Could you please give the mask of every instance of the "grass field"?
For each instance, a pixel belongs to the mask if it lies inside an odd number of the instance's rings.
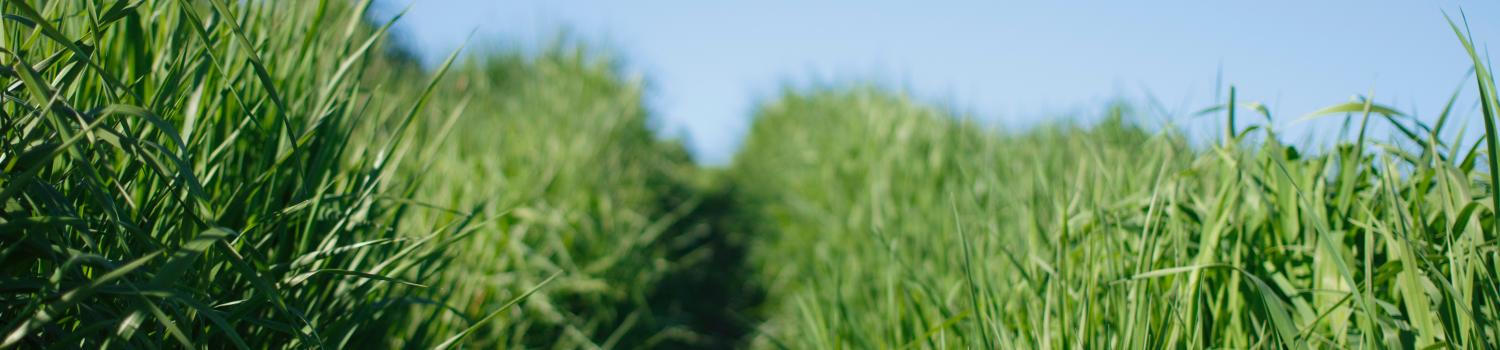
[[[1325,348],[1500,349],[1500,228],[1495,221],[1498,98],[1484,60],[1458,26],[1454,30],[1473,61],[1473,102],[1456,97],[1437,114],[1411,115],[1363,97],[1310,114],[1345,120],[1347,139],[1323,150],[1284,142],[1263,105],[1237,100],[1233,89],[1203,117],[1221,119],[1224,131],[1205,144],[1169,127],[1148,126],[1128,103],[1107,105],[1095,116],[1018,130],[993,127],[878,85],[789,89],[758,107],[743,147],[728,167],[701,168],[678,142],[655,135],[644,79],[625,75],[611,52],[564,39],[536,52],[478,49],[426,68],[389,38],[389,23],[369,21],[369,1],[248,2],[221,0],[78,1],[0,2],[0,204],[0,348],[675,348],[862,349]],[[1454,133],[1472,113],[1482,117],[1484,128]]]
[[[774,303],[760,345],[794,348],[1339,348],[1495,348],[1496,254],[1488,206],[1486,161],[1469,147],[1434,138],[1442,125],[1427,126],[1374,103],[1349,103],[1331,108],[1354,115],[1357,125],[1391,120],[1414,131],[1414,139],[1394,145],[1358,139],[1327,152],[1307,152],[1281,143],[1251,111],[1229,141],[1197,149],[1171,133],[1152,133],[1130,124],[1129,109],[1112,106],[1093,127],[1054,126],[1002,137],[895,94],[860,89],[794,93],[764,108],[735,167],[763,198],[762,217],[776,225],[760,234],[755,263]],[[817,130],[842,130],[838,138]]]

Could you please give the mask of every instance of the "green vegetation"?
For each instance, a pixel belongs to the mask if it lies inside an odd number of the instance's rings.
[[[722,252],[737,249],[719,234],[727,196],[716,182],[697,173],[681,146],[655,139],[647,124],[641,81],[624,79],[608,57],[565,43],[532,57],[503,53],[478,55],[450,70],[454,57],[433,72],[424,71],[402,50],[388,46],[385,23],[373,26],[364,19],[370,3],[312,2],[291,5],[215,1],[5,3],[5,50],[4,143],[3,288],[0,304],[6,348],[57,345],[84,347],[176,345],[188,348],[447,347],[461,343],[484,347],[728,346],[751,324],[716,310],[741,292],[716,273],[737,263]]]
[[[161,344],[186,347],[253,348],[358,347],[404,317],[389,305],[408,302],[431,273],[421,267],[439,258],[447,238],[415,239],[396,233],[405,205],[389,196],[399,154],[413,148],[401,140],[360,140],[351,134],[356,124],[405,125],[420,106],[412,100],[373,99],[358,84],[378,30],[364,23],[362,6],[353,9],[341,3],[299,2],[290,6],[217,0],[206,2],[6,1],[0,45],[5,87],[0,127],[4,214],[0,263],[5,269],[0,307],[4,336],[0,347],[151,347]],[[461,232],[463,224],[444,228]]]
[[[1170,132],[1154,135],[1128,122],[1129,109],[1113,106],[1094,127],[1053,126],[1014,135],[992,133],[897,95],[866,89],[794,92],[763,108],[734,167],[738,180],[759,197],[762,218],[772,224],[757,236],[753,262],[771,294],[770,317],[758,345],[792,348],[1365,348],[1496,348],[1500,285],[1490,187],[1496,165],[1475,146],[1438,139],[1453,105],[1430,124],[1367,100],[1332,106],[1313,115],[1342,114],[1353,118],[1357,138],[1326,153],[1305,153],[1278,140],[1262,107],[1234,100],[1213,110],[1245,127],[1228,129],[1232,139],[1196,150]],[[1375,142],[1365,136],[1370,123],[1391,123],[1408,138],[1396,143]],[[1496,118],[1490,73],[1478,67],[1485,119]]]
[[[1151,177],[1100,175],[1148,173],[1188,151],[1168,137],[1150,138],[1145,131],[1122,124],[1121,108],[1113,109],[1111,118],[1093,131],[1059,126],[1001,138],[934,108],[920,106],[903,97],[865,88],[849,90],[793,93],[762,109],[734,167],[750,193],[763,194],[761,218],[776,224],[759,236],[754,262],[775,302],[765,341],[780,342],[790,348],[896,348],[921,345],[974,347],[1002,341],[1023,348],[1038,348],[1036,336],[1064,325],[1053,313],[1078,308],[1044,304],[1061,280],[1072,283],[1107,282],[1091,270],[1104,267],[1061,265],[1092,260],[1082,248],[1060,248],[1057,219],[1068,207],[1057,199],[1072,200],[1095,215],[1139,209],[1120,204],[1126,195],[1152,190]],[[1078,245],[1115,244],[1082,235],[1082,229],[1095,229],[1085,216],[1065,242]],[[1048,263],[1045,269],[1082,275],[1063,278],[1047,276],[1038,263]],[[1000,339],[998,332],[1020,328],[1034,330]],[[1060,334],[1039,339],[1073,338],[1084,334]],[[835,136],[817,130],[841,130]]]
[[[1017,132],[994,130],[902,95],[871,86],[793,90],[761,107],[741,153],[727,169],[699,169],[679,144],[654,136],[640,78],[625,77],[613,57],[564,40],[535,53],[485,52],[424,69],[386,38],[388,24],[367,21],[369,2],[181,0],[0,2],[0,303],[0,348],[733,348],[1500,348],[1500,227],[1495,222],[1497,100],[1493,79],[1467,38],[1486,126],[1480,144],[1441,138],[1465,102],[1456,99],[1437,115],[1408,115],[1365,98],[1312,113],[1349,120],[1351,139],[1328,150],[1303,150],[1281,142],[1262,106],[1234,98],[1206,114],[1226,119],[1225,137],[1211,145],[1191,146],[1179,133],[1142,128],[1127,105],[1112,105],[1092,125],[1054,124]],[[1371,126],[1392,127],[1400,141],[1380,142],[1366,134]]]
[[[712,254],[704,211],[710,184],[697,177],[686,151],[678,144],[658,141],[649,129],[641,81],[622,78],[609,56],[590,52],[583,46],[561,42],[533,56],[500,53],[476,56],[457,69],[436,94],[432,104],[446,106],[453,111],[433,111],[422,143],[437,147],[432,155],[409,172],[428,179],[413,197],[420,202],[461,211],[429,211],[419,216],[417,228],[459,220],[477,220],[478,232],[463,244],[451,246],[442,277],[453,288],[445,296],[457,313],[431,306],[401,338],[416,339],[429,334],[449,334],[469,326],[468,316],[485,314],[557,274],[544,293],[533,295],[476,332],[470,345],[491,348],[555,347],[570,348],[609,347],[621,344],[656,346],[718,344],[679,308],[703,302],[704,294],[667,299],[658,296],[667,277],[681,284],[685,272],[704,268],[702,260],[683,261],[684,254]]]

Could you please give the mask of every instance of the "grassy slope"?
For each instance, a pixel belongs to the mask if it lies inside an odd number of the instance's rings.
[[[1454,151],[1430,138],[1417,137],[1400,151],[1364,140],[1318,155],[1302,155],[1259,128],[1238,130],[1245,140],[1193,151],[1172,136],[1153,136],[1120,120],[1118,107],[1102,124],[1090,128],[1050,127],[1017,135],[994,135],[898,96],[869,89],[794,92],[763,108],[734,167],[737,181],[766,197],[762,217],[771,224],[755,247],[755,261],[771,295],[771,319],[757,345],[796,348],[980,347],[986,343],[1018,348],[1117,348],[1307,346],[1421,347],[1444,342],[1458,348],[1494,347],[1497,271],[1483,176],[1467,146]],[[1342,106],[1362,112],[1363,103]]]
[[[686,255],[716,248],[704,246],[717,237],[703,230],[712,198],[698,193],[712,185],[699,180],[685,151],[677,143],[658,141],[648,126],[648,112],[642,104],[643,82],[622,77],[609,57],[573,44],[558,44],[535,55],[491,54],[476,56],[455,71],[433,101],[449,110],[433,112],[424,128],[432,130],[420,142],[438,147],[432,157],[410,171],[430,178],[416,193],[416,199],[436,206],[461,210],[461,215],[432,210],[418,217],[438,222],[469,214],[483,224],[469,243],[450,248],[451,263],[444,269],[454,306],[465,315],[483,315],[554,274],[558,279],[475,334],[473,345],[518,347],[555,346],[567,347],[716,344],[720,335],[680,308],[700,303],[706,295],[688,295],[682,298],[660,298],[658,284],[687,283],[680,271],[704,269],[702,261],[678,262]],[[432,308],[433,318],[413,321],[424,325],[414,331],[442,334],[468,325],[461,315]],[[450,130],[449,115],[458,119]]]

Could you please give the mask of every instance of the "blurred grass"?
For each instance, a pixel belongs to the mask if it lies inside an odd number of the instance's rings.
[[[698,174],[687,152],[676,142],[658,140],[653,134],[643,101],[644,81],[622,76],[614,58],[563,38],[534,55],[487,51],[470,57],[435,95],[435,105],[454,106],[452,112],[433,112],[422,127],[435,131],[417,142],[436,147],[432,157],[407,173],[445,181],[429,181],[413,194],[417,200],[448,208],[476,208],[466,215],[488,219],[467,244],[449,248],[451,264],[442,269],[444,278],[454,284],[449,297],[461,315],[427,307],[432,316],[414,320],[406,339],[415,339],[426,333],[444,334],[465,324],[464,315],[481,314],[547,276],[561,274],[545,291],[529,298],[473,335],[475,346],[516,348],[531,347],[592,348],[629,347],[728,346],[744,326],[726,316],[704,316],[705,300],[740,291],[733,287],[717,292],[704,290],[703,274],[738,263],[722,257],[733,246],[723,242],[713,221],[724,212],[714,181]],[[459,219],[455,213],[432,211],[415,219],[418,227]],[[696,291],[665,298],[678,288],[700,288]],[[455,128],[443,113],[451,113],[458,121]]]
[[[1149,186],[1148,178],[1090,177],[1081,171],[1095,166],[1112,173],[1132,173],[1148,159],[1187,151],[1176,138],[1153,138],[1144,130],[1124,123],[1124,106],[1111,107],[1108,117],[1091,131],[1068,125],[1047,126],[1015,136],[1002,136],[941,110],[874,87],[860,86],[843,89],[790,91],[777,101],[762,107],[742,152],[734,161],[735,179],[760,196],[762,219],[773,223],[753,247],[753,259],[775,304],[761,345],[781,344],[790,348],[894,348],[920,345],[977,347],[1000,341],[978,326],[1015,311],[1005,305],[1026,305],[1037,301],[990,294],[1025,274],[1036,279],[1034,270],[1010,271],[1013,264],[1031,264],[1024,242],[1033,241],[1037,250],[1048,246],[1048,229],[1062,210],[1048,202],[1062,194],[1098,199],[1104,192],[1073,194],[1072,181],[1097,181],[1121,191]],[[1146,143],[1159,144],[1158,152],[1139,152]],[[975,299],[973,288],[984,296]]]
[[[369,2],[229,2],[222,1],[6,2],[3,42],[6,91],[3,100],[4,227],[3,244],[3,346],[276,348],[436,346],[595,348],[650,346],[710,346],[733,342],[744,323],[696,312],[701,298],[723,298],[734,289],[675,298],[653,287],[670,275],[678,288],[705,287],[699,267],[736,261],[700,258],[724,245],[704,215],[720,202],[712,180],[699,176],[681,146],[653,138],[641,100],[642,81],[623,79],[609,57],[566,43],[540,54],[483,53],[451,67],[457,56],[429,72],[387,38],[385,24],[366,21]],[[678,262],[697,255],[696,266]]]
[[[368,1],[236,2],[223,0],[23,1],[0,2],[0,204],[0,348],[731,348],[1500,348],[1500,250],[1496,249],[1496,100],[1493,78],[1462,27],[1453,27],[1473,61],[1485,139],[1472,145],[1439,138],[1461,100],[1436,115],[1408,115],[1367,96],[1314,112],[1307,117],[1344,117],[1352,139],[1327,150],[1305,150],[1280,142],[1263,105],[1234,98],[1203,115],[1225,119],[1225,135],[1213,145],[1191,145],[1174,131],[1142,128],[1128,104],[1110,104],[1090,126],[1061,122],[1023,131],[997,130],[873,85],[791,90],[760,107],[744,148],[728,169],[699,169],[679,143],[655,136],[642,78],[626,76],[610,53],[565,38],[538,52],[482,51],[426,68],[387,37],[388,25],[367,20]],[[1365,132],[1372,123],[1396,130],[1383,142]]]
[[[1453,107],[1435,116],[1410,116],[1367,99],[1332,106],[1309,116],[1342,115],[1354,121],[1356,139],[1326,151],[1306,152],[1280,142],[1253,104],[1230,99],[1215,116],[1238,121],[1221,143],[1192,148],[1173,132],[1151,132],[1135,125],[1129,107],[1112,106],[1094,126],[1055,125],[1015,134],[990,131],[894,92],[857,87],[792,91],[762,108],[732,171],[737,182],[761,197],[760,217],[768,223],[752,247],[752,262],[770,294],[769,317],[754,345],[771,348],[1495,348],[1495,313],[1500,307],[1492,189],[1494,161],[1473,146],[1436,138]],[[1494,118],[1490,78],[1476,56],[1484,118]],[[1404,131],[1385,143],[1365,137],[1367,123],[1391,123]]]

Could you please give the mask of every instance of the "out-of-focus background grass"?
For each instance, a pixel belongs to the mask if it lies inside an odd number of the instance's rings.
[[[756,107],[780,96],[783,87],[811,87],[876,81],[930,103],[959,110],[988,125],[1020,130],[1058,119],[1097,121],[1097,108],[1121,98],[1136,104],[1152,128],[1167,123],[1189,131],[1195,141],[1209,141],[1219,131],[1215,119],[1186,117],[1193,112],[1222,101],[1226,84],[1238,85],[1240,98],[1264,102],[1290,138],[1332,145],[1337,136],[1306,131],[1339,126],[1334,122],[1297,122],[1299,116],[1357,94],[1372,94],[1404,109],[1433,114],[1443,105],[1470,65],[1443,21],[1444,12],[1471,17],[1469,27],[1479,39],[1500,36],[1500,6],[1485,1],[1269,1],[1225,4],[1193,1],[1087,2],[943,1],[935,4],[892,1],[765,1],[726,3],[669,0],[628,3],[605,1],[378,0],[374,12],[385,17],[411,6],[394,36],[413,47],[430,67],[474,33],[470,46],[535,52],[548,46],[559,33],[614,51],[626,75],[644,77],[649,88],[645,100],[663,137],[680,138],[701,164],[728,165],[748,131]]]

